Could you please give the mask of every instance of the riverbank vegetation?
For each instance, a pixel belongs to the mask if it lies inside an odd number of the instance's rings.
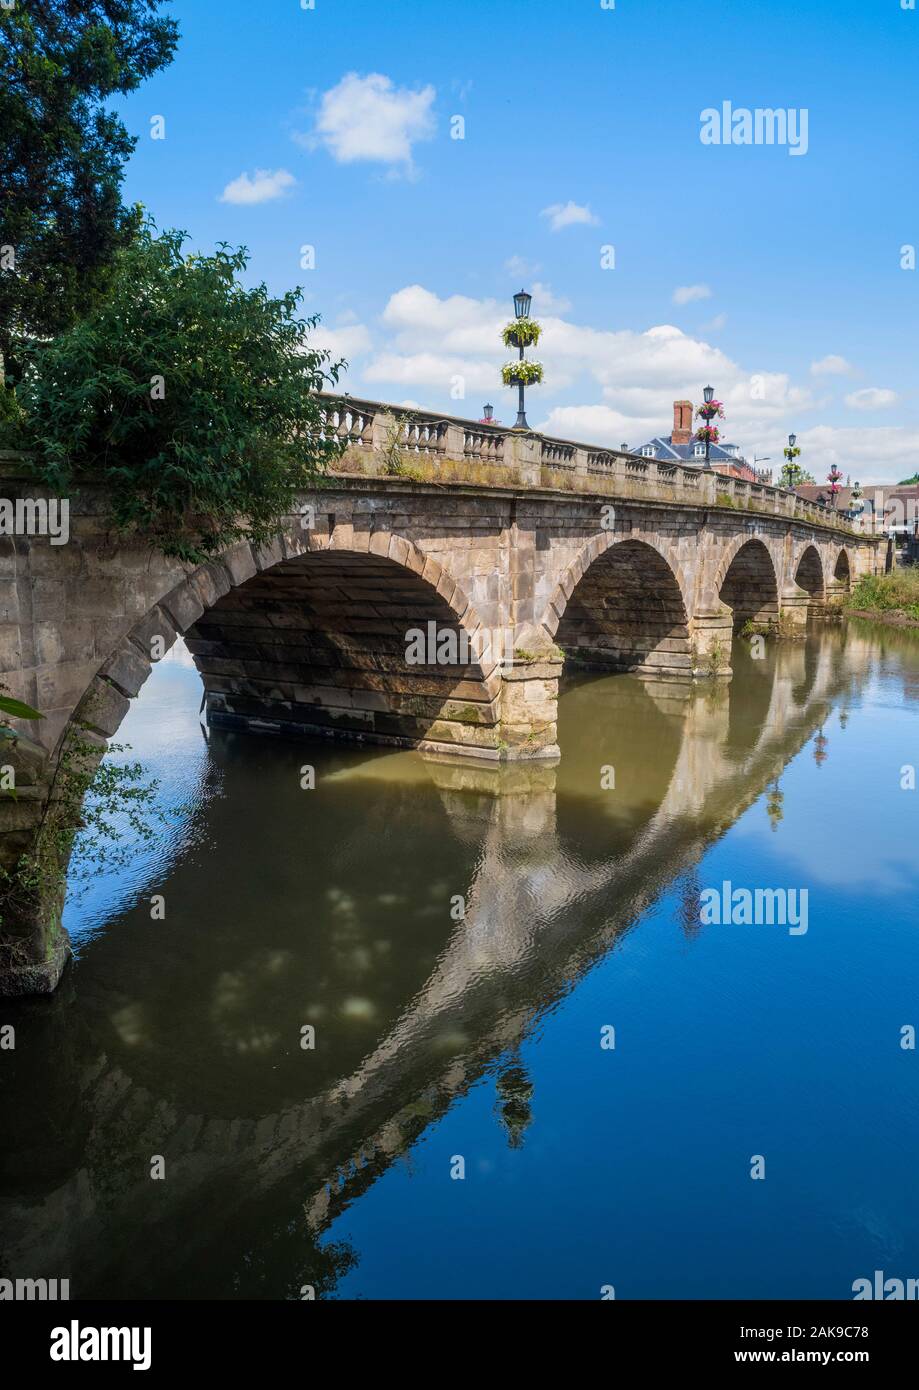
[[[892,620],[919,622],[919,567],[906,567],[895,569],[890,574],[864,576],[855,584],[844,606],[848,612],[869,614],[883,619]]]

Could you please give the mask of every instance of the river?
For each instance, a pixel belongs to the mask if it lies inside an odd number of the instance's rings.
[[[157,782],[163,816],[150,842],[128,840],[128,862],[102,872],[77,849],[66,915],[77,957],[51,999],[1,1002],[0,1024],[14,1024],[16,1049],[0,1051],[0,1274],[70,1279],[71,1298],[498,1298],[750,1298],[849,1298],[858,1277],[919,1275],[919,1199],[916,1194],[919,1060],[903,1029],[919,1025],[919,798],[908,768],[919,763],[919,638],[855,621],[773,647],[759,661],[737,642],[731,684],[687,689],[618,675],[570,679],[559,703],[559,765],[491,769],[430,761],[415,753],[207,733],[199,722],[200,680],[182,647],[156,668],[117,736]],[[793,890],[800,924],[712,920],[702,905],[736,888]]]

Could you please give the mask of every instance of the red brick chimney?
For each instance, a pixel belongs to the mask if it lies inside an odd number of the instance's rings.
[[[685,445],[691,442],[693,434],[693,403],[685,399],[673,402],[673,426],[671,440],[672,445]]]

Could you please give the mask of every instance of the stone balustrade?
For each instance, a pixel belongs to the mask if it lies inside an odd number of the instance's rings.
[[[554,481],[570,490],[573,482],[583,478],[583,487],[573,489],[587,493],[599,490],[630,499],[713,506],[775,515],[851,532],[859,529],[840,519],[830,507],[799,497],[796,492],[681,463],[652,459],[630,452],[551,437],[535,431],[518,430],[495,423],[472,421],[415,408],[327,393],[323,395],[327,436],[341,440],[348,450],[383,455],[423,455],[430,459],[474,463],[506,469],[516,485],[552,487]]]

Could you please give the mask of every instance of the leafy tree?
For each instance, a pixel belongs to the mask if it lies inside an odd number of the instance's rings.
[[[25,334],[51,335],[68,327],[97,302],[115,254],[129,243],[140,223],[140,210],[124,208],[119,198],[124,166],[136,143],[119,118],[102,104],[114,94],[126,94],[171,60],[178,37],[174,20],[156,15],[164,0],[19,0],[12,6],[0,6],[0,350],[12,377],[17,376],[17,350]],[[14,412],[9,400],[0,406],[0,418]]]
[[[901,481],[898,486],[914,485],[919,483],[919,471],[908,478]]]
[[[337,380],[341,364],[305,343],[319,319],[298,317],[301,289],[272,298],[263,284],[248,290],[236,278],[248,264],[248,252],[222,244],[213,255],[183,255],[184,232],[170,231],[157,235],[149,224],[117,256],[107,296],[98,308],[56,339],[31,343],[17,396],[27,418],[18,442],[32,454],[35,477],[63,496],[81,480],[104,484],[114,527],[139,530],[166,553],[197,562],[244,536],[262,542],[295,507],[297,492],[313,485],[327,464],[340,455],[339,443],[324,434],[322,408],[314,393]]]

